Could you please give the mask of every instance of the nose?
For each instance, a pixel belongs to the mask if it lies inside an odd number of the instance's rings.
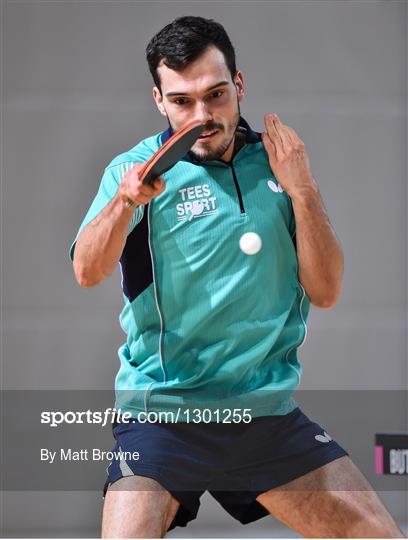
[[[212,114],[209,112],[207,107],[205,103],[198,103],[196,107],[195,114],[195,119],[200,121],[201,123],[206,124],[211,122],[212,120]]]

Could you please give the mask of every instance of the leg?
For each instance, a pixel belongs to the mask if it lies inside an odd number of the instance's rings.
[[[109,486],[105,496],[102,521],[102,538],[160,538],[164,537],[179,507],[179,502],[154,479],[142,476],[129,476],[120,479]]]
[[[393,519],[376,494],[366,479],[348,456],[343,456],[299,478],[257,496],[257,500],[275,517],[300,534],[306,537],[312,538],[327,537],[342,538],[405,538]]]

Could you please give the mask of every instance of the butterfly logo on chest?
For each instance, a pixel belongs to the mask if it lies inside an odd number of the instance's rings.
[[[270,190],[277,193],[281,193],[284,191],[278,182],[277,184],[271,179],[267,181],[267,184]]]

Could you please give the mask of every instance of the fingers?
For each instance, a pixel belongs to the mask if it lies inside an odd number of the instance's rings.
[[[276,145],[278,151],[289,152],[291,148],[295,143],[293,134],[295,134],[294,130],[283,124],[277,115],[272,113],[265,114],[265,125],[267,128],[268,133],[271,138]]]
[[[152,183],[144,184],[140,178],[139,174],[144,165],[143,163],[136,163],[123,177],[120,186],[120,195],[123,200],[129,199],[139,205],[146,205],[155,197],[164,191],[165,187],[165,183],[162,177],[156,178]]]
[[[261,136],[262,136],[262,140],[268,155],[273,157],[277,160],[277,152],[275,144],[273,142],[269,136],[267,132],[263,132]]]
[[[294,145],[298,146],[299,147],[304,147],[304,143],[297,134],[291,127],[287,126],[286,127],[286,128],[290,135]]]
[[[144,194],[139,192],[137,196],[133,195],[134,196],[130,197],[137,205],[145,205],[149,203],[153,197],[145,195]]]
[[[267,131],[272,140],[276,139],[278,141],[282,142],[281,138],[274,120],[274,114],[269,113],[267,114],[266,114],[264,118]]]
[[[158,177],[158,178],[154,180],[153,185],[154,188],[157,193],[158,194],[165,190],[165,183],[162,177]]]
[[[130,186],[132,193],[130,194],[130,198],[139,204],[147,204],[154,198],[164,191],[165,187],[165,184],[162,178],[158,177],[150,184],[144,184],[138,179],[134,182]]]
[[[142,189],[146,188],[148,189],[143,192],[147,194],[150,190],[153,195],[156,191],[160,192],[162,191],[161,187],[164,187],[164,180],[160,177],[156,178],[153,182],[146,184],[142,183],[139,176],[140,170],[144,168],[144,163],[138,164],[140,163],[135,163],[132,169],[130,170],[132,178],[134,178],[135,183],[139,183]]]
[[[154,180],[151,184],[143,184],[139,179],[140,185],[140,192],[145,195],[148,196],[152,197],[156,196],[162,192],[164,188],[164,180],[159,177]]]

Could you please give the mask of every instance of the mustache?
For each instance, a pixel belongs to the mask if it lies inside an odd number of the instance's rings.
[[[217,125],[211,124],[213,125],[205,125],[204,130],[205,131],[216,130],[220,130],[224,127],[222,126]]]

